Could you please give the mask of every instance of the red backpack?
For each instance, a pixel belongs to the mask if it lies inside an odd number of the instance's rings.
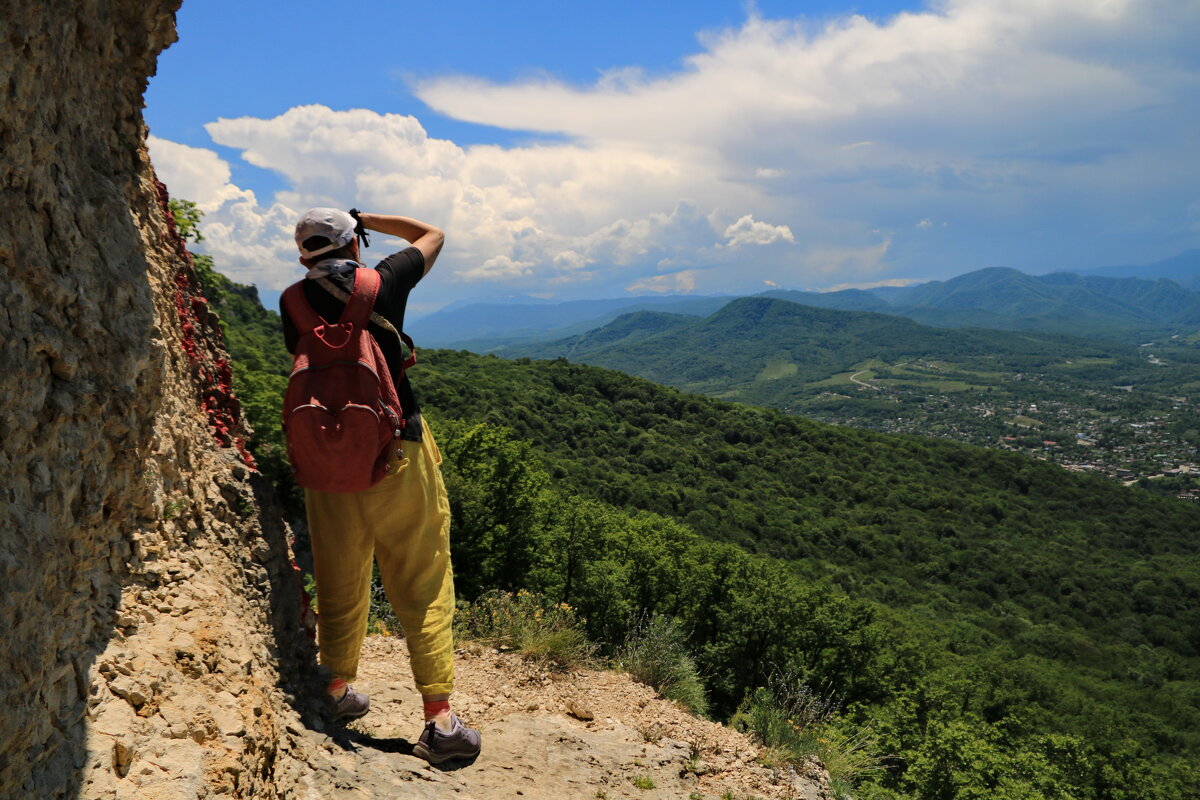
[[[354,289],[337,324],[328,324],[313,309],[304,296],[302,280],[284,291],[283,302],[299,334],[292,370],[284,397],[283,424],[290,458],[298,485],[315,491],[348,493],[364,490],[378,483],[389,471],[388,460],[404,427],[404,418],[388,366],[376,340],[367,330],[381,278],[373,269],[356,269]],[[405,369],[415,361],[415,353],[404,365]]]

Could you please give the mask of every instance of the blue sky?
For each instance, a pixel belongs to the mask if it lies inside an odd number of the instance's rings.
[[[196,200],[207,213],[204,247],[231,276],[270,291],[299,277],[288,234],[295,215],[312,205],[352,206],[425,218],[448,230],[447,252],[412,302],[425,311],[456,300],[525,294],[564,299],[658,292],[707,293],[930,280],[1000,263],[1033,272],[1152,261],[1200,244],[1200,59],[1194,54],[1200,11],[1191,0],[947,0],[937,3],[720,3],[444,3],[427,11],[396,3],[268,3],[192,0],[178,14],[179,41],[161,56],[146,98],[152,158],[174,195]]]
[[[462,124],[430,112],[408,89],[406,79],[461,73],[505,81],[544,73],[572,83],[590,83],[607,70],[635,65],[657,74],[679,68],[685,56],[696,52],[698,33],[741,25],[752,7],[765,16],[795,17],[798,9],[814,21],[854,12],[878,19],[921,6],[917,3],[769,2],[752,6],[739,2],[654,3],[613,0],[609,2],[564,3],[559,0],[524,0],[515,14],[511,4],[480,2],[443,2],[431,18],[408,17],[393,0],[350,3],[329,20],[332,3],[294,0],[286,4],[224,0],[188,0],[176,15],[179,40],[160,57],[158,72],[147,91],[147,119],[156,135],[195,146],[211,145],[202,127],[216,116],[273,116],[297,105],[320,103],[339,109],[361,107],[383,112],[427,115],[426,127],[433,136],[452,136],[461,144],[514,141],[503,132]],[[327,46],[304,44],[325,39]]]
[[[462,122],[433,111],[412,94],[408,83],[417,78],[457,74],[478,75],[501,81],[548,75],[570,83],[590,84],[607,70],[635,65],[654,74],[678,69],[686,55],[696,52],[699,33],[742,24],[751,8],[768,15],[796,16],[796,3],[689,2],[685,3],[610,2],[564,3],[554,0],[523,2],[517,15],[508,3],[446,2],[429,19],[411,18],[387,0],[360,1],[331,21],[326,20],[334,3],[292,0],[285,14],[281,3],[223,0],[188,0],[176,15],[179,40],[162,55],[146,96],[146,119],[154,136],[217,151],[227,159],[239,184],[262,192],[282,185],[273,175],[240,162],[237,150],[214,145],[203,126],[219,117],[273,117],[295,106],[319,103],[334,109],[368,108],[378,112],[418,115],[429,134],[461,144],[515,144],[530,139],[525,132]],[[920,5],[888,1],[854,4],[826,0],[801,5],[813,21],[854,12],[881,19]],[[328,48],[305,44],[326,38]],[[313,36],[324,28],[337,33]]]

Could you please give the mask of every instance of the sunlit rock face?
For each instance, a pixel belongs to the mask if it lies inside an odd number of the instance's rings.
[[[159,53],[176,38],[173,0],[10,0],[0,29],[0,66],[5,100],[0,109],[0,473],[0,797],[71,797],[247,795],[271,796],[281,700],[278,661],[303,656],[303,637],[294,634],[298,595],[280,525],[261,514],[252,462],[244,449],[219,326],[205,303],[145,152],[142,95]]]

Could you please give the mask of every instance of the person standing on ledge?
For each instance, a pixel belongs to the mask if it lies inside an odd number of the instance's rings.
[[[336,722],[359,718],[369,711],[369,698],[348,685],[356,676],[367,623],[373,557],[377,560],[382,584],[406,635],[415,682],[424,702],[425,725],[413,753],[435,764],[454,758],[472,758],[480,752],[481,734],[463,725],[449,707],[454,678],[452,624],[455,601],[449,547],[450,506],[440,468],[441,456],[427,422],[423,419],[404,368],[405,358],[400,340],[408,294],[434,265],[445,239],[440,229],[411,218],[316,208],[304,213],[294,230],[301,263],[309,270],[301,287],[310,307],[327,323],[337,324],[346,305],[317,279],[326,278],[348,296],[353,290],[360,257],[358,235],[370,230],[407,240],[412,246],[384,258],[375,268],[381,280],[373,309],[396,329],[391,332],[373,318],[367,329],[379,345],[391,373],[403,412],[402,445],[381,481],[361,492],[335,493],[304,489],[317,589],[320,662],[333,674],[327,689]],[[281,299],[281,313],[286,346],[294,354],[301,334]]]

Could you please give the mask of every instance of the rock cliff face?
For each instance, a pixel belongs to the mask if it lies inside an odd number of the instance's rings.
[[[260,518],[256,481],[241,443],[219,328],[207,309],[145,153],[142,94],[159,52],[175,38],[173,0],[13,0],[5,5],[0,57],[6,100],[0,114],[0,437],[0,797],[204,796],[210,792],[274,797],[276,741],[283,702],[277,663],[304,656],[305,639],[297,631],[298,586],[288,564],[283,529]]]

